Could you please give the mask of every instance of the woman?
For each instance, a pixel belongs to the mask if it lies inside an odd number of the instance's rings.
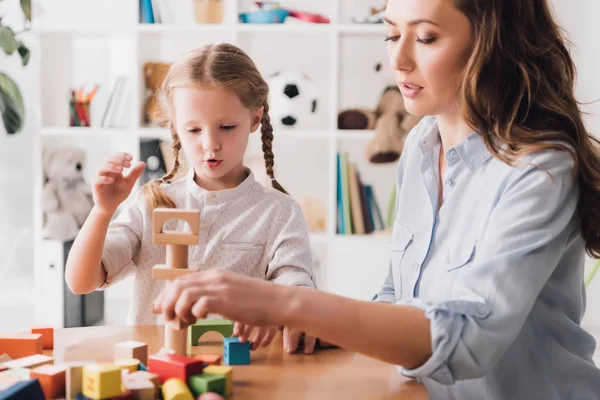
[[[389,0],[386,12],[388,54],[409,113],[427,117],[410,133],[398,168],[398,198],[389,275],[373,302],[362,302],[303,288],[289,288],[218,272],[185,276],[161,294],[155,305],[168,319],[177,315],[190,323],[211,311],[253,325],[283,325],[302,330],[340,346],[401,366],[402,374],[423,380],[432,398],[481,399],[597,399],[600,395],[600,372],[591,361],[596,341],[579,326],[586,305],[583,278],[585,251],[596,258],[600,253],[600,160],[595,141],[586,132],[573,94],[574,67],[546,0]]]

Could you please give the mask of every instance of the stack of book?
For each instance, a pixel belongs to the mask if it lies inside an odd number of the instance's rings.
[[[383,216],[374,194],[372,186],[362,181],[358,170],[356,164],[348,161],[348,153],[345,152],[337,155],[337,233],[342,235],[361,234],[369,234],[373,232],[386,229]]]

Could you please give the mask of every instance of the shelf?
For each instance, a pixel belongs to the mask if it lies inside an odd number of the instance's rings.
[[[129,130],[125,128],[107,128],[85,127],[44,127],[41,131],[42,137],[95,137],[93,138],[104,137],[109,138],[116,137],[120,137],[131,134]]]
[[[162,128],[148,127],[143,128],[139,128],[139,135],[140,139],[150,139],[171,140],[172,138],[171,133],[166,129]]]
[[[337,130],[335,136],[336,138],[341,139],[361,139],[363,140],[372,139],[375,134],[375,130]]]
[[[240,32],[272,33],[300,33],[304,34],[317,33],[324,33],[333,32],[334,26],[330,24],[238,24],[234,28]]]
[[[231,32],[235,29],[235,25],[227,24],[201,24],[191,25],[193,24],[186,25],[164,24],[138,24],[137,29],[139,33],[188,33],[192,34],[195,33],[218,32]]]
[[[381,23],[382,24],[347,24],[337,25],[338,32],[348,34],[366,33],[367,34],[383,34],[386,32],[386,28],[385,24]]]

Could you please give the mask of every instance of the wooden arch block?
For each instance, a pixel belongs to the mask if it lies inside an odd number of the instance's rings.
[[[152,226],[153,244],[193,245],[198,244],[199,239],[200,215],[200,210],[189,210],[162,208],[156,208],[153,212],[153,221]],[[163,226],[167,221],[173,219],[177,219],[185,221],[189,224],[191,231],[190,233],[162,231]]]

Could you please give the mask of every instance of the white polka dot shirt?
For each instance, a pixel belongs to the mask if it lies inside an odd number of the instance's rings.
[[[237,188],[210,192],[195,184],[193,169],[185,177],[170,184],[165,184],[160,188],[175,201],[177,208],[200,210],[200,226],[199,243],[188,248],[188,266],[200,271],[216,268],[227,269],[247,276],[265,279],[281,284],[316,287],[313,274],[311,251],[307,224],[299,206],[291,197],[271,188],[266,188],[256,181],[252,172]],[[152,244],[152,219],[143,197],[138,193],[110,225],[104,245],[102,263],[108,275],[102,289],[134,274],[134,292],[130,306],[127,323],[131,325],[149,325],[162,323],[162,318],[152,313],[152,304],[166,283],[152,280],[152,267],[166,262],[166,246]],[[184,231],[185,222],[178,220],[169,220],[162,229],[172,231]]]

